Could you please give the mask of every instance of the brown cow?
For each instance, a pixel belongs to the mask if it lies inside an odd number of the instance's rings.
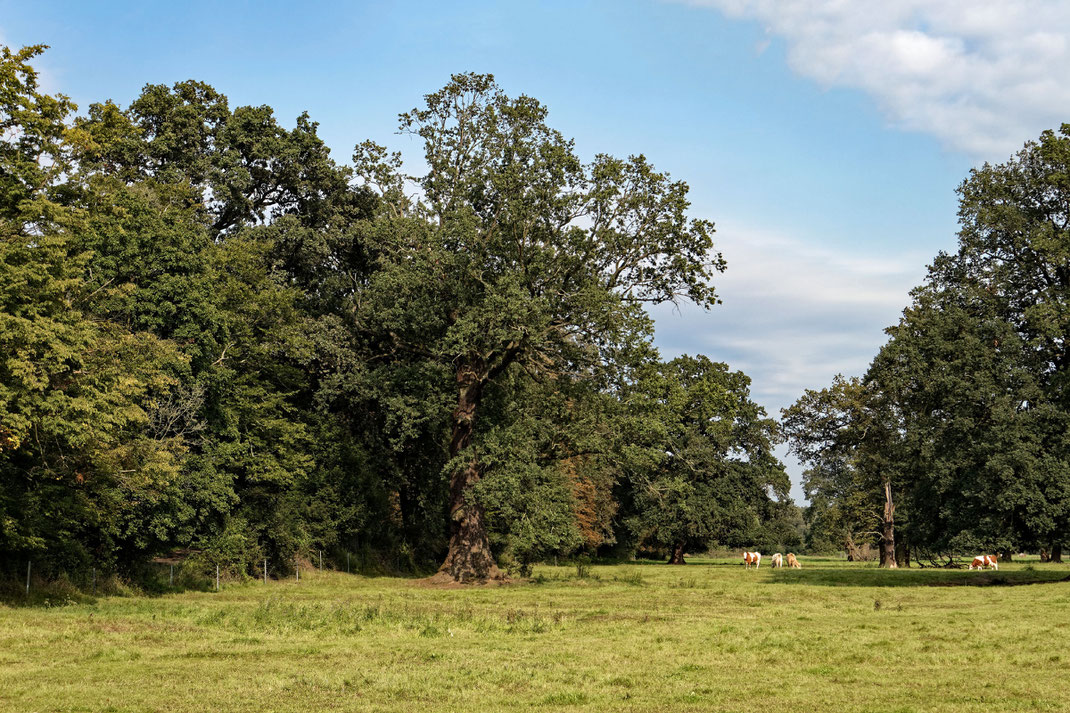
[[[760,552],[750,552],[744,551],[742,556],[747,570],[753,564],[756,568],[760,568],[761,555]]]
[[[981,570],[990,567],[998,571],[998,566],[997,557],[992,555],[978,555],[973,560],[969,567],[970,570],[976,569]]]
[[[792,552],[787,555],[787,562],[790,568],[801,568],[801,565],[798,561],[796,557]]]

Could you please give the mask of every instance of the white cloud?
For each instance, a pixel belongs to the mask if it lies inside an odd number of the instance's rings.
[[[898,253],[875,257],[860,257],[738,224],[731,219],[719,221],[718,244],[730,267],[714,281],[724,303],[707,312],[684,305],[678,311],[663,305],[655,310],[657,342],[665,359],[684,353],[702,353],[752,377],[752,397],[776,418],[807,389],[827,387],[835,374],[862,375],[886,338],[882,328],[896,323],[909,301],[909,290],[922,282],[930,255]],[[802,502],[801,466],[782,446],[777,450],[793,480],[792,497]]]
[[[686,0],[691,4],[717,8],[730,18],[761,21],[770,35],[784,40],[791,69],[828,87],[847,87],[861,90],[873,97],[893,124],[903,129],[931,134],[952,150],[962,151],[976,159],[1002,161],[1045,128],[1058,128],[1070,115],[1070,2],[1063,0],[890,0],[883,2],[836,0]]]
[[[896,323],[909,298],[909,290],[922,282],[930,255],[897,253],[887,256],[859,257],[723,221],[720,225],[718,245],[730,266],[715,282],[724,303],[708,312],[685,306],[678,311],[667,308],[656,310],[658,342],[667,358],[683,352],[706,354],[752,376],[754,397],[773,415],[799,397],[806,388],[824,388],[836,373],[861,375],[886,338],[883,328]]]

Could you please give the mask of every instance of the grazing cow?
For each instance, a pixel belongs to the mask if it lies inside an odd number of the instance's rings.
[[[998,566],[997,557],[992,555],[980,555],[975,557],[969,567],[970,570],[977,569],[983,569],[990,567],[998,571]]]
[[[798,561],[796,557],[792,552],[787,555],[787,561],[790,568],[801,568],[801,564]]]
[[[760,552],[745,552],[743,554],[743,559],[747,569],[753,564],[756,568],[760,568],[761,554]]]
[[[776,553],[771,556],[771,565],[775,568],[779,568],[783,567],[783,557],[781,553]]]

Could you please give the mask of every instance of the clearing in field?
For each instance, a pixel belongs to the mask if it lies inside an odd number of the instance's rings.
[[[0,606],[0,709],[35,711],[461,711],[522,709],[624,711],[822,711],[888,713],[935,711],[1070,711],[1066,674],[1070,659],[1070,566],[1013,563],[998,572],[915,570],[893,572],[828,560],[805,559],[803,571],[746,570],[735,560],[695,560],[685,568],[646,563],[591,567],[587,577],[570,567],[538,567],[533,582],[494,587],[435,589],[416,579],[362,577],[325,572],[292,581],[228,585],[221,593],[185,592],[153,598],[111,597],[53,607]]]

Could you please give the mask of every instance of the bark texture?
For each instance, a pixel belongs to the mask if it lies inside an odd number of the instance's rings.
[[[451,534],[447,556],[434,578],[440,581],[468,583],[503,578],[492,555],[487,533],[483,508],[470,500],[469,493],[481,476],[479,460],[473,453],[468,462],[455,470],[450,480],[450,522]],[[450,452],[451,458],[460,455],[471,445],[477,412],[487,377],[480,369],[466,365],[457,370],[458,402],[453,414]]]
[[[684,555],[684,543],[678,543],[673,546],[668,562],[668,564],[677,565],[681,565],[685,564]]]
[[[880,566],[887,568],[897,568],[896,552],[894,534],[894,507],[890,482],[885,482],[885,500],[882,523]]]

